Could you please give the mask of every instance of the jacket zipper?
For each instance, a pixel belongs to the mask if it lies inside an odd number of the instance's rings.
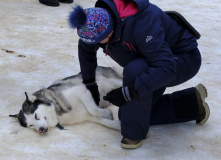
[[[109,55],[112,59],[116,60],[115,59],[109,51],[108,48],[108,43],[107,41],[106,48],[106,55]]]

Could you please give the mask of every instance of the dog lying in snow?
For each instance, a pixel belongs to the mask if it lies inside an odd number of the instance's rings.
[[[33,93],[32,100],[30,100],[26,92],[26,99],[22,106],[22,108],[18,114],[8,116],[18,118],[21,126],[35,129],[39,133],[43,134],[47,132],[49,128],[53,127],[57,127],[60,129],[64,129],[63,125],[73,124],[80,123],[86,121],[90,121],[95,122],[113,129],[120,130],[120,121],[113,120],[113,116],[110,110],[100,107],[96,105],[89,90],[85,86],[82,82],[81,72],[79,74],[57,81],[47,88],[40,89],[38,92]],[[109,105],[110,103],[103,100],[103,96],[105,95],[113,89],[120,87],[122,84],[122,77],[114,70],[110,68],[98,66],[96,70],[96,82],[98,83],[100,95],[100,106],[104,107]]]

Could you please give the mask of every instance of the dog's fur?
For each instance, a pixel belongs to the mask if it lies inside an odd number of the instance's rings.
[[[122,78],[116,71],[111,68],[103,67],[97,67],[96,72],[96,82],[98,83],[100,95],[100,108],[96,105],[89,90],[85,86],[82,82],[82,78],[81,73],[55,82],[50,86],[46,88],[41,89],[33,94],[32,100],[31,101],[26,93],[26,99],[22,106],[22,108],[18,114],[8,116],[12,117],[16,117],[19,121],[22,126],[32,128],[36,130],[40,133],[46,133],[48,129],[55,126],[61,129],[63,129],[62,125],[74,124],[83,122],[84,121],[90,121],[98,123],[113,129],[120,130],[120,122],[116,120],[113,120],[113,116],[110,110],[101,107],[109,106],[108,102],[103,100],[103,96],[113,89],[120,87],[122,84]]]

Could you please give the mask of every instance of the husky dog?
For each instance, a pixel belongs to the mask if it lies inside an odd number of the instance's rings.
[[[113,116],[110,110],[103,107],[110,105],[110,103],[103,100],[103,96],[113,89],[120,87],[122,84],[122,78],[116,71],[111,68],[98,66],[96,70],[96,82],[98,83],[100,95],[100,107],[96,105],[90,92],[85,86],[82,82],[82,78],[81,73],[55,82],[47,88],[41,89],[33,94],[31,101],[25,91],[26,99],[19,113],[14,115],[8,115],[11,117],[17,117],[21,125],[21,126],[35,129],[39,133],[43,134],[47,132],[49,128],[53,127],[57,127],[60,129],[64,129],[63,125],[73,124],[80,123],[84,121],[90,121],[98,123],[113,129],[120,130],[120,122],[116,120],[113,120]]]

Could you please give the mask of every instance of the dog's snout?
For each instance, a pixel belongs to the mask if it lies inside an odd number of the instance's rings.
[[[48,130],[48,128],[46,128],[40,127],[39,129],[39,133],[46,133]]]

